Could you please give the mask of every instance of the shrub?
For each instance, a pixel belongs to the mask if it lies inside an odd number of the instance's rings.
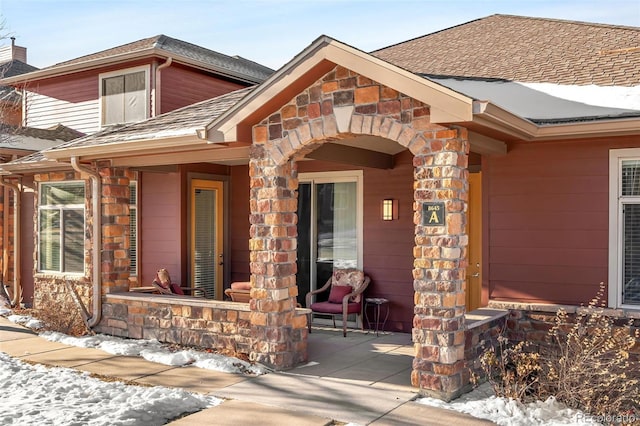
[[[41,300],[39,309],[33,309],[30,313],[44,323],[44,329],[51,331],[55,331],[69,335],[76,336],[82,336],[91,332],[87,327],[82,318],[79,307],[74,303],[70,296],[53,298],[50,294],[44,294]]]
[[[639,337],[637,330],[633,330],[630,323],[621,327],[615,327],[614,319],[604,314],[601,302],[605,291],[602,284],[597,296],[572,319],[563,309],[556,314],[554,326],[549,330],[547,343],[536,347],[525,342],[510,344],[504,336],[498,337],[498,346],[488,349],[481,358],[484,371],[497,396],[512,398],[522,402],[545,400],[551,396],[570,407],[598,416],[633,413],[637,417],[640,413],[640,368],[638,361],[630,361],[630,352]]]

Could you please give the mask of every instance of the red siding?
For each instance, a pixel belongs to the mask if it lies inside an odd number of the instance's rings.
[[[180,173],[141,173],[140,182],[140,237],[140,271],[139,284],[149,286],[159,268],[167,269],[176,282],[182,271],[188,265],[183,265],[181,259],[181,232],[180,213],[181,209],[180,182]]]
[[[231,167],[231,171],[230,190],[231,194],[230,199],[229,214],[230,220],[229,229],[231,234],[229,239],[231,253],[230,257],[231,267],[231,282],[240,281],[248,281],[250,277],[249,258],[249,240],[250,236],[249,211],[249,189],[250,183],[248,166],[239,166]]]
[[[390,300],[390,315],[385,329],[394,331],[411,332],[414,304],[413,276],[412,278],[414,235],[413,212],[413,157],[408,151],[396,156],[394,169],[386,170],[365,168],[363,172],[364,191],[363,198],[364,217],[363,268],[366,274],[371,277],[371,283],[366,292],[366,296],[384,297]],[[339,164],[316,161],[298,163],[299,172],[350,170],[355,168]],[[386,198],[397,199],[399,204],[399,219],[395,221],[382,221],[380,217],[381,201]]]
[[[34,264],[32,260],[35,252],[34,226],[28,226],[37,216],[34,210],[35,202],[34,197],[35,191],[23,191],[21,195],[21,221],[22,225],[20,229],[20,241],[21,259],[20,263],[21,273],[21,283],[23,291],[23,302],[29,305],[33,304],[34,290]],[[33,181],[33,176],[24,176],[21,183],[26,187],[35,189],[36,185]]]
[[[620,138],[615,141],[599,140],[568,142],[518,143],[511,145],[507,156],[485,158],[483,162],[483,182],[489,218],[485,225],[489,243],[485,248],[485,274],[489,281],[489,295],[491,299],[522,302],[577,304],[588,302],[596,293],[600,282],[607,282],[608,270],[608,173],[609,149],[636,146],[630,138]]]
[[[246,86],[217,78],[210,75],[195,71],[179,66],[174,65],[161,71],[161,114],[175,109],[230,92]]]

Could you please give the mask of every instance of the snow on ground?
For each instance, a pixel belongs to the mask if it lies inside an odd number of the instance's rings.
[[[0,352],[0,383],[2,383],[2,395],[0,399],[1,425],[143,425],[162,424],[183,414],[195,412],[222,403],[220,399],[176,389],[127,385],[121,382],[105,382],[92,377],[88,374],[65,368],[50,368],[40,365],[29,365]]]
[[[471,415],[475,417],[489,420],[504,426],[528,426],[543,425],[547,426],[560,425],[583,425],[587,422],[594,425],[598,423],[589,421],[583,412],[568,408],[551,397],[546,402],[539,401],[527,404],[523,404],[511,399],[495,397],[489,384],[485,383],[473,391],[449,403],[437,399],[425,397],[417,399],[416,402],[426,405],[453,410]]]
[[[191,365],[196,367],[228,373],[238,373],[258,375],[269,373],[268,369],[263,366],[249,363],[240,359],[217,354],[188,349],[177,351],[171,351],[164,345],[155,340],[134,340],[102,335],[74,337],[55,332],[44,332],[39,335],[48,340],[74,346],[94,348],[116,355],[140,356],[150,361],[173,366]]]
[[[103,382],[73,370],[27,365],[0,352],[0,378],[4,397],[0,399],[0,411],[3,415],[1,424],[58,424],[117,425],[160,424],[185,412],[194,412],[222,401],[180,390],[156,387],[150,388],[126,385],[116,382]],[[524,405],[509,399],[495,397],[489,385],[484,384],[472,392],[448,403],[432,398],[419,398],[415,401],[423,404],[453,410],[492,421],[500,425],[513,426],[598,424],[579,411],[568,409],[553,399]],[[148,360],[174,366],[190,364],[197,367],[232,373],[264,374],[269,371],[264,367],[250,364],[238,359],[194,350],[169,351],[165,345],[153,340],[129,340],[103,335],[89,336],[77,338],[54,332],[42,332],[41,337],[69,345],[96,348],[112,354],[141,356]],[[15,322],[34,325],[33,318],[12,314],[0,297],[0,314]]]

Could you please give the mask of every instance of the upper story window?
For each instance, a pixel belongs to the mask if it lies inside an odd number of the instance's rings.
[[[106,73],[100,75],[101,117],[101,125],[105,126],[140,121],[148,118],[149,104],[148,76],[149,68],[144,66],[114,72]]]
[[[85,221],[85,181],[68,182],[42,183],[40,187],[40,193],[38,207],[38,255],[38,271],[70,273],[84,273]]]
[[[610,151],[610,202],[609,213],[610,223],[609,230],[610,234],[609,253],[609,303],[611,307],[640,308],[640,149],[619,149]]]

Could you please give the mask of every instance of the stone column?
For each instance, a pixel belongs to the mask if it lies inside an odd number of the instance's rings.
[[[412,375],[412,385],[420,388],[421,393],[446,400],[450,400],[460,395],[463,385],[464,353],[465,278],[467,237],[465,229],[468,182],[468,140],[464,128],[436,132],[435,137],[414,158],[414,220],[415,224],[414,275],[415,304],[413,326],[413,337],[415,352]]]
[[[297,205],[297,168],[291,160],[281,165],[276,165],[273,159],[267,157],[263,146],[253,146],[250,157],[250,263],[252,288],[250,301],[252,337],[251,360],[263,363],[277,369],[287,369],[306,359],[306,329],[306,316],[295,316],[297,289],[296,283]]]
[[[102,179],[101,192],[101,204],[102,215],[101,219],[102,245],[101,263],[102,279],[102,293],[125,292],[129,290],[130,258],[129,252],[130,246],[130,220],[129,213],[130,191],[129,187],[130,175],[126,170],[113,168],[100,168],[99,172]]]

